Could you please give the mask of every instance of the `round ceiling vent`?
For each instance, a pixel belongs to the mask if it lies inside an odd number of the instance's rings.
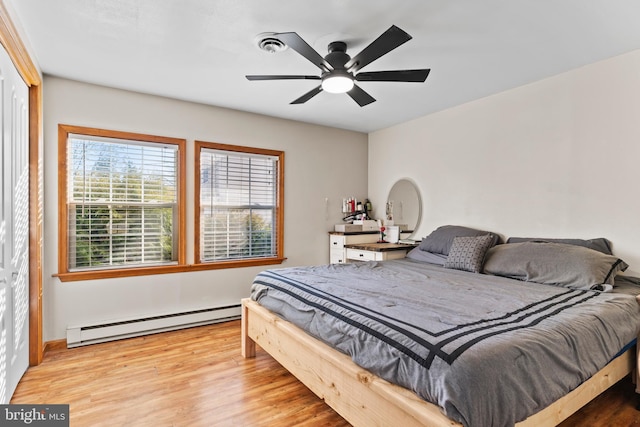
[[[269,53],[276,53],[281,52],[287,49],[287,45],[277,38],[276,35],[277,33],[270,32],[268,33],[262,33],[257,35],[255,39],[256,43],[260,49]]]

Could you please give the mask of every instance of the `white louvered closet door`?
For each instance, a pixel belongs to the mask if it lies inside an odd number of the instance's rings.
[[[28,115],[28,87],[21,78],[4,49],[0,49],[0,125],[1,129],[0,192],[0,404],[8,403],[20,379],[26,370],[29,362],[28,330],[28,303],[29,299],[28,278],[28,235],[29,231],[28,216],[28,174],[29,170],[28,149],[29,132]]]

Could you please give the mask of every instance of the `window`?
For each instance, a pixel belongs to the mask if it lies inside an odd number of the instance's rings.
[[[223,267],[257,265],[283,261],[283,188],[282,188],[284,152],[235,146],[196,141],[196,247],[195,258],[197,263],[212,263]]]
[[[195,204],[193,228],[194,246],[191,252],[195,263],[187,264],[187,242],[192,240],[187,234],[186,205],[186,140],[180,139],[59,124],[59,209],[59,269],[56,275],[62,281],[83,280],[274,264],[283,262],[283,186],[284,152],[195,141],[194,161],[195,177],[193,184]]]
[[[60,241],[59,276],[72,275],[82,276],[83,279],[157,273],[168,267],[185,264],[184,244],[184,162],[185,140],[179,139],[61,125],[59,129],[59,237]]]

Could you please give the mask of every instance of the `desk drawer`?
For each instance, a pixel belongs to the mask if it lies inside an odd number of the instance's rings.
[[[330,235],[330,250],[343,249],[345,244],[345,240],[346,240],[344,235]]]
[[[345,252],[347,252],[343,249],[336,249],[332,247],[330,251],[330,263],[333,264],[344,263],[347,261],[345,256]]]
[[[346,258],[350,260],[371,261],[380,261],[384,259],[383,252],[378,252],[370,251],[355,249],[347,248],[346,253]]]

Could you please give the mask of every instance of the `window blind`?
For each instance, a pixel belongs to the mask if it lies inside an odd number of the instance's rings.
[[[70,270],[172,263],[177,259],[174,249],[174,219],[177,215],[177,147],[173,145],[78,135],[70,135],[68,139],[68,257]]]
[[[267,257],[273,257],[277,253],[276,240],[276,214],[278,157],[238,152],[232,152],[203,148],[200,157],[200,254],[201,262]]]

